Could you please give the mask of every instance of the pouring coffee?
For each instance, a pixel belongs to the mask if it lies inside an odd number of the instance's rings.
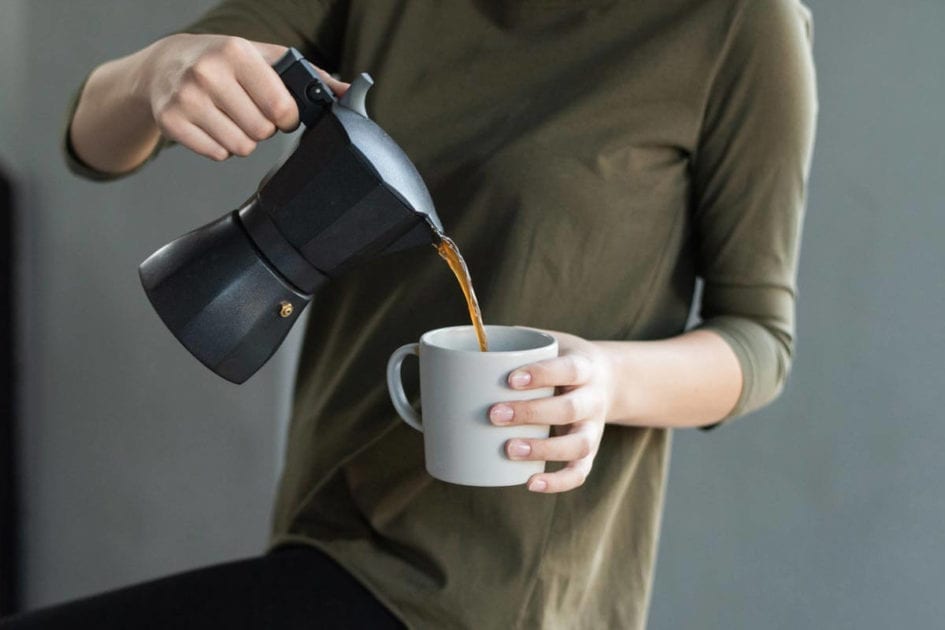
[[[234,383],[243,383],[269,360],[320,286],[369,259],[406,248],[443,243],[443,228],[425,183],[405,153],[385,131],[367,116],[364,97],[374,81],[363,72],[339,100],[296,49],[291,49],[273,66],[296,101],[305,130],[296,149],[240,208],[165,245],[140,264],[139,275],[147,296],[164,323],[189,352],[218,375]]]

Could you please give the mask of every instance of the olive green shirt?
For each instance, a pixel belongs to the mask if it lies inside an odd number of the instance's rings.
[[[797,259],[816,108],[808,10],[796,0],[343,0],[273,1],[229,0],[185,31],[223,33],[298,47],[322,66],[349,81],[364,70],[374,77],[367,111],[415,160],[444,223],[469,263],[487,323],[527,325],[570,332],[591,340],[646,340],[678,336],[686,327],[697,276],[704,280],[700,327],[715,331],[731,345],[741,365],[745,385],[730,418],[755,410],[775,397],[785,382],[792,356]],[[392,350],[430,329],[467,322],[461,291],[431,247],[391,255],[347,274],[315,297],[301,356],[286,461],[275,510],[272,546],[299,542],[318,546],[343,565],[412,628],[643,628],[650,595],[669,452],[669,431],[608,425],[586,484],[570,493],[530,494],[525,488],[470,488],[433,480],[424,470],[422,436],[399,421],[386,395],[385,363]],[[416,397],[416,377],[407,385]]]

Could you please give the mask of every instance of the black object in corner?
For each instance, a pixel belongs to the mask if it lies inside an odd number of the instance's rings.
[[[19,561],[17,462],[17,426],[15,358],[15,255],[16,251],[14,201],[12,182],[0,166],[0,617],[17,612],[19,605]]]

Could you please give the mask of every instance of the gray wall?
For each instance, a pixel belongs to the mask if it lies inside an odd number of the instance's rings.
[[[943,350],[945,215],[938,186],[943,170],[945,7],[939,0],[913,0],[895,5],[877,0],[812,1],[822,110],[801,268],[798,354],[789,388],[775,406],[716,432],[677,431],[651,617],[652,629],[846,628],[939,627],[945,615],[941,586],[945,581],[945,494]],[[209,2],[38,2],[2,0],[0,4],[0,155],[25,183],[23,299],[27,421],[24,437],[28,605],[39,605],[164,573],[258,551],[264,542],[276,469],[291,351],[240,389],[218,381],[177,348],[148,307],[135,278],[136,263],[164,241],[233,205],[280,150],[267,145],[264,155],[218,167],[179,151],[130,181],[107,187],[84,183],[67,176],[55,151],[67,94],[92,64],[135,48],[193,15]]]
[[[3,74],[0,158],[14,171],[21,189],[23,359],[22,490],[24,502],[25,603],[32,607],[227,558],[260,552],[266,542],[292,352],[283,352],[248,384],[237,388],[212,375],[180,348],[149,306],[137,278],[137,263],[166,241],[223,213],[243,200],[286,145],[280,141],[269,142],[256,156],[219,166],[178,149],[130,180],[108,185],[84,182],[68,174],[57,150],[67,100],[94,64],[132,51],[197,15],[210,1],[137,2],[1,1],[0,6],[0,70]]]
[[[812,0],[821,109],[800,275],[798,350],[789,389],[773,407],[708,435],[689,430],[676,433],[650,626],[657,630],[685,628],[740,629],[771,628],[941,628],[945,617],[945,456],[945,332],[945,208],[941,186],[945,167],[945,3],[936,0],[893,3],[877,0]]]

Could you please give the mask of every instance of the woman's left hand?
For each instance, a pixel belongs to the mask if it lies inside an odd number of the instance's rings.
[[[548,331],[558,339],[560,356],[521,367],[509,374],[508,383],[512,389],[521,390],[551,387],[557,388],[555,396],[526,401],[506,402],[493,405],[489,412],[491,423],[500,426],[523,424],[552,425],[552,436],[545,439],[511,439],[506,444],[506,453],[512,460],[534,460],[567,462],[565,467],[555,472],[534,474],[526,484],[531,491],[551,493],[571,490],[582,485],[591,470],[614,397],[614,370],[607,352],[600,346],[574,335]]]

